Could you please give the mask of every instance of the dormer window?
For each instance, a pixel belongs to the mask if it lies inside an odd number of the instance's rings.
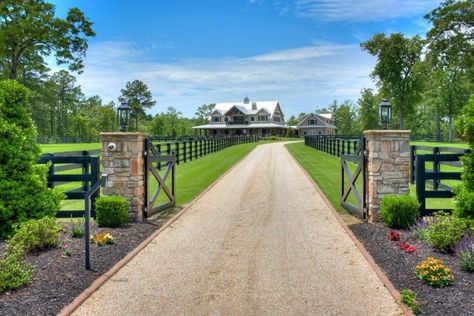
[[[308,125],[316,125],[316,120],[313,119],[308,121]]]
[[[267,115],[259,115],[258,117],[258,121],[260,122],[264,122],[267,121]]]
[[[213,122],[216,123],[217,123],[221,122],[221,118],[218,116],[213,116]]]

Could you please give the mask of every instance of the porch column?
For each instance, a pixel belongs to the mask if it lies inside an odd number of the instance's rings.
[[[143,211],[145,204],[145,184],[144,161],[144,145],[145,133],[138,133],[118,132],[116,133],[101,133],[102,147],[102,158],[103,172],[108,175],[107,185],[103,190],[104,195],[118,195],[126,197],[129,202],[129,220],[143,220]]]
[[[381,199],[386,195],[394,195],[409,194],[410,134],[410,130],[369,130],[363,132],[367,142],[367,198],[367,205],[369,221],[373,222],[379,220],[379,211]]]

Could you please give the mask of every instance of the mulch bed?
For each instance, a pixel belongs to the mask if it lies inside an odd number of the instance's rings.
[[[371,224],[367,223],[352,224],[349,227],[393,284],[398,290],[409,289],[418,293],[418,299],[421,304],[420,315],[474,315],[474,273],[470,273],[460,270],[459,259],[455,256],[438,252],[432,247],[410,236],[410,232],[405,230],[398,230],[401,234],[401,240],[417,247],[415,253],[406,253],[399,249],[396,242],[388,240],[387,235],[390,229],[382,223]],[[434,257],[442,260],[453,272],[456,282],[451,286],[440,288],[431,287],[416,278],[415,271],[415,266],[428,257]]]
[[[91,227],[91,232],[108,231],[115,237],[115,244],[102,246],[91,245],[91,266],[94,271],[89,271],[84,268],[83,238],[71,238],[67,232],[62,235],[62,242],[68,244],[72,254],[69,258],[65,254],[63,248],[56,248],[28,255],[25,260],[34,265],[35,269],[32,282],[26,287],[13,291],[0,294],[0,315],[55,315],[65,306],[71,302],[84,290],[92,284],[94,280],[107,271],[144,240],[159,228],[160,224],[149,222],[143,223],[129,223],[119,228],[109,229]],[[0,240],[0,254],[4,252],[6,243]]]

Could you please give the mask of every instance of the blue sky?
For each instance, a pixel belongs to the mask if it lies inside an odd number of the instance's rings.
[[[116,101],[127,81],[142,80],[150,87],[157,104],[149,113],[164,112],[168,106],[174,106],[187,116],[192,116],[200,104],[242,100],[246,95],[252,100],[279,100],[286,117],[326,106],[334,100],[357,100],[363,87],[374,87],[370,75],[376,60],[360,49],[359,44],[378,32],[402,32],[409,36],[417,34],[424,35],[429,26],[422,16],[438,5],[440,1],[430,0],[259,0],[168,0],[133,0],[54,0],[57,16],[64,16],[69,8],[77,5],[93,22],[97,36],[89,41],[84,74],[76,76],[86,95],[99,94],[105,102]]]

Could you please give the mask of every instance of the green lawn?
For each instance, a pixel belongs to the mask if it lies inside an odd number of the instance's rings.
[[[43,153],[53,153],[60,152],[75,151],[92,150],[101,149],[101,143],[66,143],[62,144],[40,144],[41,149]]]
[[[295,143],[286,145],[289,151],[310,175],[328,198],[334,207],[340,211],[344,210],[340,205],[340,158],[330,155],[324,152],[316,150],[301,143]],[[454,204],[454,199],[426,199],[426,208],[453,208]],[[447,166],[441,166],[441,171],[459,171],[459,168]],[[460,181],[445,180],[441,181],[449,186]],[[410,185],[410,194],[416,197],[415,185]],[[360,182],[356,185],[360,188]]]
[[[409,143],[412,145],[422,146],[433,147],[445,147],[464,148],[469,148],[468,144],[466,143],[459,143],[439,142],[425,142],[413,141]]]

